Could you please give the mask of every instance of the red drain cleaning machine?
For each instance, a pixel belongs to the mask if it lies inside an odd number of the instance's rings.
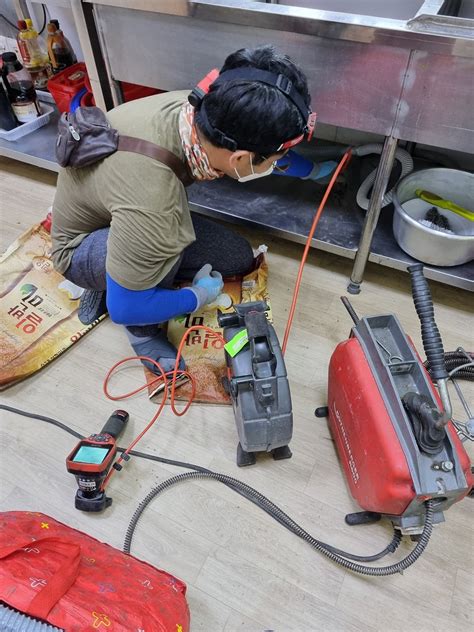
[[[443,512],[467,495],[474,485],[469,458],[451,421],[451,406],[447,388],[448,374],[445,367],[445,357],[441,338],[435,322],[431,294],[420,263],[409,267],[416,310],[421,322],[423,344],[433,377],[438,387],[437,391],[412,342],[405,334],[397,318],[393,314],[358,318],[347,299],[343,299],[355,323],[348,340],[340,343],[332,354],[328,375],[328,406],[316,409],[316,417],[326,416],[352,496],[364,511],[348,515],[345,520],[350,524],[364,524],[387,516],[401,533],[416,534],[422,532],[429,500],[434,523],[444,521]]]

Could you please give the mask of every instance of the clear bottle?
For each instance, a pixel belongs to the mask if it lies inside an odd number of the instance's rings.
[[[26,123],[31,121],[41,115],[41,111],[31,76],[27,69],[19,62],[15,53],[11,52],[2,53],[2,76],[13,111],[19,123]]]
[[[49,56],[54,73],[58,73],[68,67],[74,64],[76,59],[73,51],[68,41],[64,36],[61,30],[57,27],[55,23],[51,22],[47,25],[48,34],[47,43]]]
[[[26,19],[18,23],[19,28],[25,24],[26,29],[21,28],[18,33],[17,40],[20,52],[24,65],[31,74],[36,89],[43,90],[47,90],[47,82],[52,73],[51,65],[50,65],[45,43],[34,28],[31,19]]]
[[[18,20],[17,24],[18,28],[18,33],[16,39],[19,52],[24,65],[27,66],[30,62],[31,59],[30,54],[30,50],[27,43],[28,31],[27,25],[25,20]]]

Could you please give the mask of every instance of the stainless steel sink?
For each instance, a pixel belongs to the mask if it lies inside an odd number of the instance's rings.
[[[336,12],[400,20],[408,20],[414,17],[424,4],[424,0],[397,0],[394,2],[386,2],[379,0],[279,0],[271,4],[276,4],[313,9],[324,11]]]
[[[474,0],[352,0],[256,0],[261,3],[327,12],[333,15],[341,14],[406,22],[411,21],[415,18],[433,18],[441,16],[450,16],[460,18],[474,18]]]
[[[272,2],[245,0],[82,0],[94,4],[101,34],[106,44],[112,77],[122,81],[135,74],[136,83],[171,90],[193,85],[196,76],[202,76],[234,49],[269,42],[283,50],[305,69],[319,122],[327,124],[462,151],[472,152],[474,133],[472,120],[473,96],[471,81],[474,53],[474,21],[456,15],[461,5],[460,0],[280,0]],[[132,28],[138,42],[153,41],[153,47],[140,47],[141,63],[138,68],[123,43]],[[166,62],[156,64],[156,56]],[[468,0],[466,7],[474,4],[474,0]]]

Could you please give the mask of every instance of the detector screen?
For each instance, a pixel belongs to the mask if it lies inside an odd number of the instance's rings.
[[[110,448],[106,447],[88,446],[81,446],[71,461],[76,462],[91,464],[101,464],[104,460],[109,452]]]

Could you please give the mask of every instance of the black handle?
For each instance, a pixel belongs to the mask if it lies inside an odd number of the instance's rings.
[[[115,410],[109,418],[102,429],[100,434],[108,434],[116,439],[120,435],[129,419],[129,415],[126,411],[122,410]]]
[[[230,327],[238,326],[240,324],[240,320],[239,316],[235,311],[231,313],[224,313],[218,309],[217,312],[217,319],[219,327],[223,328]]]
[[[407,267],[410,274],[412,287],[412,293],[416,310],[421,323],[422,340],[426,356],[430,364],[430,370],[434,380],[443,379],[448,379],[448,374],[445,364],[445,357],[442,339],[435,321],[433,304],[430,289],[427,281],[423,273],[423,264],[419,263]]]

